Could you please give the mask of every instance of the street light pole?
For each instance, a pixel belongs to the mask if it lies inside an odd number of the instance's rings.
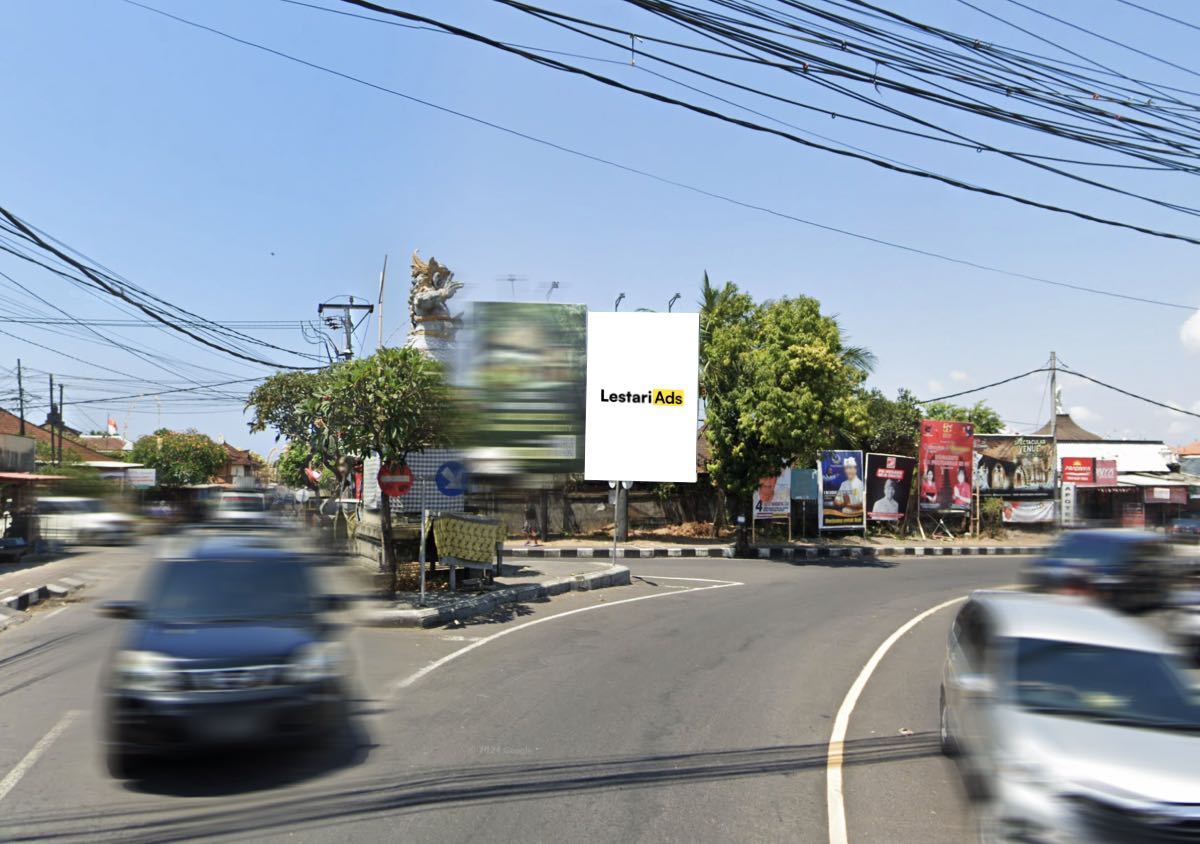
[[[668,313],[671,313],[674,303],[677,302],[681,298],[681,294],[677,292],[671,298],[668,303]]]

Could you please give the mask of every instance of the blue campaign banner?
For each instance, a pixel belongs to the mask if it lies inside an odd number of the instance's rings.
[[[865,487],[862,475],[864,454],[860,451],[839,450],[822,452],[818,464],[818,479],[822,504],[818,512],[820,530],[857,530],[865,528]]]

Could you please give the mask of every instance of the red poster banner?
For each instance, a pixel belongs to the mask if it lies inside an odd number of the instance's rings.
[[[1067,483],[1083,485],[1090,485],[1094,483],[1095,477],[1095,459],[1090,457],[1062,458],[1062,468],[1061,479],[1063,483]]]
[[[1117,461],[1100,459],[1095,461],[1095,486],[1117,486],[1118,482],[1117,471]]]
[[[919,460],[920,480],[920,509],[930,511],[953,510],[968,511],[971,505],[972,483],[972,469],[974,461],[974,426],[970,423],[936,420],[922,420],[920,431]]]

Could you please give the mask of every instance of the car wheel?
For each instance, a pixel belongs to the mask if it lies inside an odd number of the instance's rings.
[[[940,741],[942,753],[950,758],[958,755],[958,748],[949,728],[944,689],[943,688],[940,692],[939,710],[940,714]]]
[[[105,752],[105,760],[107,771],[112,778],[124,780],[137,779],[141,772],[144,764],[144,759],[140,756],[119,749],[115,747],[108,747]]]

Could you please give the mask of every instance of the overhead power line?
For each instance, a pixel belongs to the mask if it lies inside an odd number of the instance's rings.
[[[130,5],[239,44],[285,60],[404,100],[556,151],[736,206],[825,231],[886,247],[994,274],[1116,299],[1188,311],[1197,309],[1192,305],[1139,296],[1057,280],[989,265],[819,222],[674,179],[540,137],[421,98],[232,34],[206,24],[200,23],[133,0],[122,0]]]
[[[203,345],[239,359],[273,368],[293,368],[247,354],[212,341],[191,329],[163,316],[156,310],[130,295],[121,287],[113,284],[102,275],[49,242],[24,221],[6,208],[0,206],[0,214],[19,232],[32,243],[80,272],[95,285],[113,297],[132,305],[152,319],[177,332]],[[313,370],[318,367],[306,367]]]
[[[1180,414],[1200,418],[1200,413],[1191,411],[1123,389],[1064,366],[1059,366],[1057,372],[1072,375],[1130,398]],[[1033,374],[1051,371],[1049,367],[1041,367],[999,381],[939,397],[925,400],[918,400],[916,404],[929,404],[980,392],[1019,380]]]
[[[713,109],[625,83],[613,78],[549,57],[511,46],[482,34],[428,17],[391,8],[363,0],[342,0],[346,3],[412,21],[437,26],[457,36],[507,52],[546,67],[590,79],[600,84],[658,102],[674,106],[729,124],[778,137],[805,147],[860,161],[885,170],[934,181],[967,191],[989,196],[1103,225],[1134,231],[1151,236],[1200,245],[1200,238],[1116,220],[971,183],[929,171],[903,166],[849,149],[839,149],[830,145],[803,138],[793,133],[722,113]],[[498,0],[508,5],[519,6],[506,0]]]
[[[1048,367],[1041,367],[999,381],[935,398],[923,400],[918,400],[916,404],[929,404],[979,392],[1019,380],[1034,374],[1044,372],[1050,371]]]

